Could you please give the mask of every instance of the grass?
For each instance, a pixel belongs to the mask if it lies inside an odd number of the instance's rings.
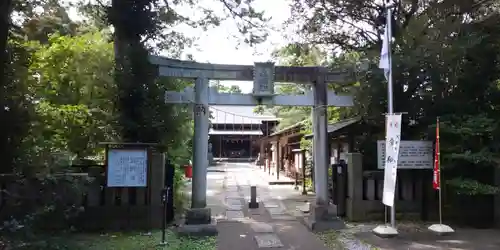
[[[79,234],[51,237],[47,240],[43,241],[29,247],[22,247],[18,249],[35,250],[96,250],[216,250],[216,237],[195,238],[179,237],[174,233],[168,230],[166,237],[167,245],[163,246],[160,245],[161,239],[161,231],[155,231],[149,236],[137,232],[133,233],[112,233],[104,235],[94,234]]]
[[[330,249],[338,250],[339,249],[346,249],[345,245],[338,239],[341,237],[338,231],[332,230],[328,230],[330,231],[327,231],[316,233],[316,235],[320,240],[324,242],[325,246],[326,246]],[[369,247],[370,250],[379,250],[378,248],[371,246],[365,242],[361,242],[364,244]]]
[[[316,234],[319,239],[324,242],[324,243],[328,248],[333,249],[345,249],[343,245],[339,240],[339,236],[337,232],[333,230],[328,230],[330,231],[320,232]]]

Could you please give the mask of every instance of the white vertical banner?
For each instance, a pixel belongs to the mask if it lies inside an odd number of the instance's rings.
[[[401,126],[402,114],[387,114],[386,117],[386,141],[385,146],[386,146],[384,175],[383,198],[383,204],[387,205],[392,207],[394,204],[394,200],[396,188],[397,168],[399,152],[400,144]]]

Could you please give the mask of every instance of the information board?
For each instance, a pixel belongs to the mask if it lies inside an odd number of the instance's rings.
[[[431,141],[401,141],[400,146],[398,162],[398,169],[433,169],[433,146]],[[377,143],[377,155],[378,169],[384,169],[385,161],[385,141],[380,139]]]
[[[147,187],[147,149],[109,149],[107,157],[107,187]]]

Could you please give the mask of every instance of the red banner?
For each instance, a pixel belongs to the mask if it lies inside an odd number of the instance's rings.
[[[440,189],[440,156],[439,137],[439,117],[437,120],[436,133],[435,152],[435,157],[433,173],[433,188],[437,190]]]

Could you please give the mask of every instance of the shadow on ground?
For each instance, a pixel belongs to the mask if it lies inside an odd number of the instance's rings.
[[[456,234],[445,236],[438,236],[432,233],[423,226],[417,230],[413,229],[398,228],[399,232],[398,237],[391,239],[383,239],[376,236],[370,232],[364,232],[356,233],[355,236],[359,239],[375,247],[382,249],[407,250],[442,249],[465,250],[479,250],[500,249],[500,230],[474,229],[456,229]]]
[[[226,219],[221,219],[218,224],[219,233],[218,240],[218,249],[259,250],[259,240],[262,248],[271,248],[276,250],[295,249],[305,249],[326,250],[321,241],[308,231],[308,229],[298,221],[294,219],[272,219],[270,214],[265,208],[263,203],[260,203],[259,209],[243,209],[247,215],[241,218]],[[273,234],[277,235],[278,239],[272,237]],[[261,226],[266,224],[268,228]]]
[[[224,173],[227,171],[216,169],[208,169],[207,172],[210,173]]]

